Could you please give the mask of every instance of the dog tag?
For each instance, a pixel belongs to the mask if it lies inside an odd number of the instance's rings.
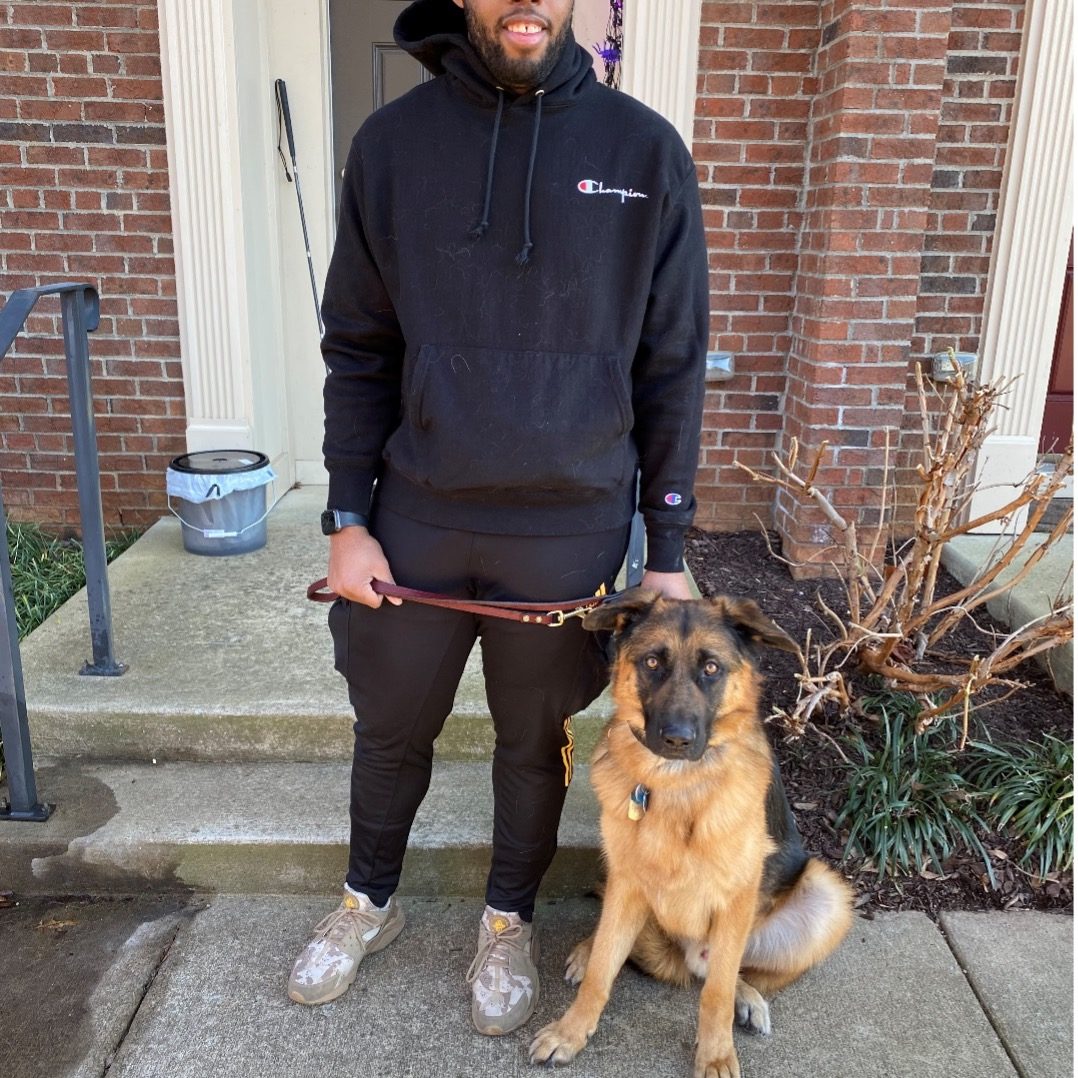
[[[638,784],[632,792],[629,799],[628,812],[628,818],[633,821],[637,821],[642,818],[647,809],[649,794],[648,789],[642,784]]]

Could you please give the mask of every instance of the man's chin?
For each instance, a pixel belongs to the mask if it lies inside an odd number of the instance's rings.
[[[550,69],[545,62],[546,56],[516,60],[505,54],[501,62],[497,63],[487,60],[487,65],[497,85],[512,88],[522,92],[527,92],[539,85],[549,73]]]

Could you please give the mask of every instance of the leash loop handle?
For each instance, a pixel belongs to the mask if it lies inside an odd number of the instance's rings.
[[[337,593],[332,591],[328,587],[328,579],[324,577],[311,583],[306,590],[306,596],[308,600],[321,603],[332,603],[339,597]]]

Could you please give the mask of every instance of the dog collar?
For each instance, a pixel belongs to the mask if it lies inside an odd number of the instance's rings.
[[[628,808],[628,818],[636,822],[642,818],[647,809],[650,793],[647,787],[642,784],[638,784],[630,794]]]

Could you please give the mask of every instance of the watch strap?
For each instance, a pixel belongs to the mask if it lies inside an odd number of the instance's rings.
[[[334,534],[349,526],[356,526],[369,527],[369,517],[358,512],[328,508],[322,516],[328,526],[323,528],[325,534]]]

